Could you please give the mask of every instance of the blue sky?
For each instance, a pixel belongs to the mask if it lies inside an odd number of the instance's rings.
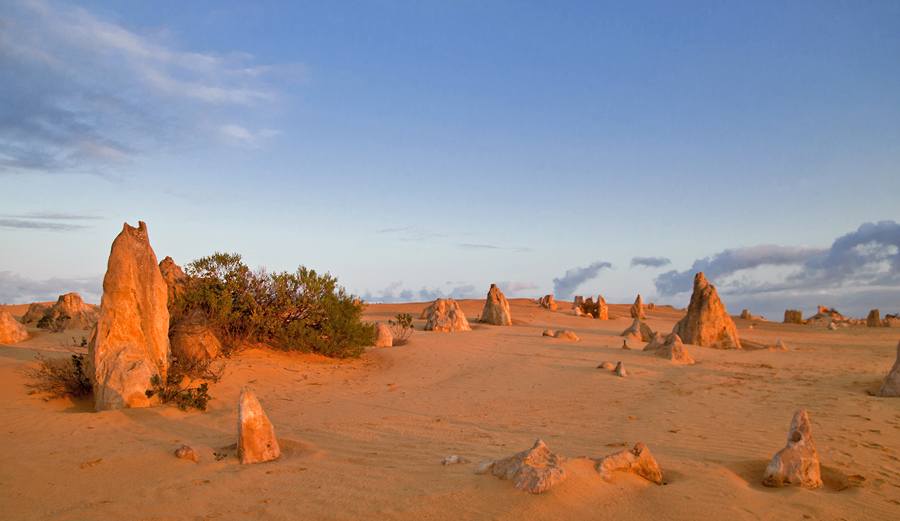
[[[0,284],[0,302],[24,303],[74,291],[97,303],[110,244],[125,222],[146,221],[157,257],[172,256],[180,265],[216,251],[241,253],[249,266],[292,271],[300,264],[335,275],[348,290],[373,300],[426,300],[441,296],[483,298],[492,282],[500,284],[511,297],[597,295],[624,304],[641,292],[645,300],[686,306],[694,270],[705,269],[733,314],[744,308],[777,319],[786,307],[813,313],[819,303],[858,317],[879,306],[883,313],[900,311],[900,2],[494,2],[490,1],[176,2],[1,0],[0,5]]]

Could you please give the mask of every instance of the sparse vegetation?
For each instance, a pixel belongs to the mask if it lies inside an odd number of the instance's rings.
[[[45,393],[50,395],[44,399],[62,398],[66,396],[78,397],[87,395],[92,392],[92,386],[88,377],[84,372],[85,364],[84,354],[74,354],[68,358],[54,358],[38,355],[39,368],[29,370],[26,375],[31,381],[25,385],[32,389],[29,394]]]
[[[52,312],[48,311],[36,324],[38,328],[50,331],[51,332],[59,332],[63,331],[68,323],[72,318],[68,315],[63,313],[54,319],[52,317]]]
[[[357,357],[374,341],[374,327],[360,321],[363,305],[353,301],[329,274],[320,275],[302,266],[294,273],[269,274],[263,268],[254,272],[242,263],[240,255],[217,253],[192,262],[186,269],[185,291],[175,299],[172,312],[175,319],[188,316],[195,309],[201,309],[209,319],[209,325],[223,344],[223,355],[229,356],[249,344],[257,342],[290,351],[313,352],[338,358]]]
[[[400,342],[403,342],[411,336],[414,330],[414,327],[412,323],[412,315],[407,313],[401,313],[394,316],[397,320],[396,322],[389,319],[387,321],[392,334],[395,340],[395,345]]]
[[[186,375],[172,371],[170,371],[164,383],[160,375],[154,375],[151,379],[152,388],[144,392],[148,398],[158,396],[162,403],[174,403],[181,410],[195,409],[205,411],[210,397],[208,393],[208,383],[203,383],[196,387],[181,387]]]

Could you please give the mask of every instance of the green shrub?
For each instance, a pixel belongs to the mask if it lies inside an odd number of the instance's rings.
[[[49,358],[38,354],[39,367],[26,372],[26,377],[32,380],[26,386],[32,389],[28,394],[46,393],[50,395],[47,399],[69,396],[78,397],[87,395],[92,392],[92,386],[88,377],[84,372],[85,364],[84,355],[79,354],[66,358]]]
[[[412,322],[412,315],[407,313],[400,313],[395,316],[397,321],[388,320],[389,327],[393,336],[396,340],[397,345],[398,343],[403,342],[411,336],[414,330]]]
[[[51,332],[59,332],[63,331],[68,323],[71,319],[71,317],[63,313],[54,320],[52,317],[52,311],[48,311],[37,323],[36,326],[41,329],[49,330]]]
[[[159,375],[154,375],[151,379],[151,389],[144,392],[148,398],[157,395],[162,403],[173,403],[177,405],[180,410],[196,409],[201,411],[205,411],[210,397],[208,394],[208,383],[203,383],[196,387],[184,387],[183,389],[181,385],[186,375],[170,371],[164,383]]]
[[[173,314],[176,320],[199,308],[209,317],[209,327],[213,329],[221,341],[226,355],[234,352],[250,342],[261,342],[276,348],[292,351],[314,352],[333,357],[358,357],[374,340],[374,327],[360,321],[364,305],[355,303],[329,274],[320,275],[302,266],[294,273],[269,274],[263,269],[253,272],[243,264],[239,254],[217,254],[194,261],[188,265],[184,282],[185,292],[174,301]]]

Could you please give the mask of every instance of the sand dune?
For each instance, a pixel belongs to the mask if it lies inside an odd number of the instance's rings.
[[[89,400],[44,400],[26,392],[24,369],[35,366],[34,355],[69,356],[63,344],[88,332],[47,333],[32,329],[33,339],[0,347],[0,391],[3,395],[0,470],[0,519],[227,519],[240,517],[277,519],[771,519],[900,519],[900,400],[871,397],[895,359],[897,335],[891,328],[855,327],[829,332],[826,327],[734,319],[742,339],[762,344],[784,340],[789,350],[720,350],[687,345],[696,365],[682,366],[640,350],[645,343],[629,340],[632,350],[622,350],[620,333],[632,323],[627,305],[609,305],[609,312],[621,318],[605,321],[574,317],[567,302],[554,311],[539,308],[535,300],[511,299],[514,326],[489,326],[476,323],[484,301],[459,301],[474,331],[451,333],[423,332],[419,314],[426,303],[370,305],[363,318],[381,322],[401,312],[412,313],[417,331],[405,345],[368,351],[361,360],[342,361],[253,349],[227,362],[226,379],[212,387],[208,412],[183,412],[168,406],[95,413]],[[769,459],[785,445],[788,425],[799,406],[808,409],[825,485],[817,490],[764,488],[760,482]],[[539,437],[556,453],[566,457],[567,480],[540,496],[521,493],[508,481],[473,474],[480,460],[502,458],[529,448]],[[241,466],[234,454],[239,391],[244,384],[252,387],[275,428],[283,451],[278,462]],[[663,487],[623,473],[613,484],[603,481],[590,461],[577,456],[601,457],[641,441],[649,447],[663,472]],[[663,307],[645,312],[651,329],[667,334],[685,312]],[[185,442],[201,452],[200,464],[175,458],[172,453]],[[578,343],[541,336],[543,330],[571,329],[580,339]],[[627,379],[596,367],[601,361],[625,362]],[[465,456],[470,463],[446,466],[440,462],[449,455]],[[20,318],[27,306],[8,306]]]

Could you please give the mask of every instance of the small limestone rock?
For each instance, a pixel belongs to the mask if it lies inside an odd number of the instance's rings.
[[[900,343],[897,344],[897,358],[892,368],[884,379],[881,387],[875,396],[884,397],[900,397]]]
[[[548,329],[543,331],[542,336],[554,337],[554,331]]]
[[[245,386],[241,389],[239,409],[237,456],[243,464],[260,463],[274,460],[281,456],[280,450],[273,427],[251,389]]]
[[[654,333],[649,326],[642,322],[639,318],[635,318],[634,323],[619,336],[632,338],[638,341],[649,342],[654,338]]]
[[[707,281],[703,273],[699,272],[695,275],[693,290],[686,316],[677,323],[672,332],[678,334],[685,343],[714,348],[727,349],[731,348],[742,349],[736,327],[721,301],[714,286]]]
[[[553,335],[554,338],[573,341],[578,341],[579,339],[575,333],[571,331],[567,330],[559,330],[561,331],[556,331]]]
[[[175,456],[182,459],[187,459],[198,463],[201,459],[199,453],[197,453],[195,449],[185,444],[175,451]]]
[[[621,349],[626,350],[631,350],[631,349],[627,344],[627,340],[623,340],[623,344]]]
[[[801,408],[795,414],[790,426],[787,446],[776,454],[766,468],[762,483],[764,486],[776,487],[788,485],[795,485],[807,488],[816,488],[822,485],[819,460],[811,436],[811,428],[806,410]]]
[[[554,302],[552,294],[544,296],[540,299],[539,303],[540,307],[547,309],[554,310],[558,310],[558,305]]]
[[[644,443],[638,442],[632,450],[626,450],[609,455],[601,459],[597,469],[602,478],[608,482],[613,482],[613,473],[618,471],[631,472],[658,485],[662,485],[662,475],[657,463]]]
[[[5,309],[0,309],[0,344],[22,342],[28,338],[28,333],[27,328],[15,320],[15,318]]]
[[[488,459],[481,462],[475,472],[477,474],[485,474],[489,471],[500,479],[513,480],[517,489],[530,493],[540,493],[563,481],[566,477],[565,473],[560,466],[566,459],[551,452],[542,440],[537,440],[532,448],[509,457],[499,460]]]
[[[678,335],[670,335],[667,339],[666,343],[655,351],[655,354],[673,361],[679,364],[688,365],[695,363]]]
[[[615,369],[616,374],[621,377],[627,377],[627,373],[624,366],[623,362],[619,361]]]
[[[740,317],[742,319],[751,319],[753,318],[749,310],[748,309],[744,309],[741,314]]]
[[[375,338],[374,347],[378,348],[387,347],[392,347],[393,337],[391,332],[388,326],[381,322],[375,323],[376,340]]]
[[[653,337],[648,344],[644,347],[643,351],[654,351],[664,346],[666,342],[660,333],[656,332]]]
[[[837,325],[833,322],[829,324],[828,329],[829,330],[834,331],[838,329]]]
[[[602,362],[597,368],[600,369],[613,370],[616,368],[615,367],[612,363],[608,362]]]
[[[780,338],[775,345],[774,348],[778,350],[784,351],[788,350],[786,345]]]
[[[485,304],[481,316],[480,322],[496,325],[512,325],[509,305],[504,295],[496,284],[492,284],[487,296]]]
[[[642,296],[638,295],[634,303],[630,309],[630,313],[632,318],[639,319],[644,319],[645,317],[643,310],[643,306],[641,297]]]
[[[444,299],[438,298],[428,309],[427,321],[424,329],[425,331],[446,332],[471,331],[471,328],[464,314],[457,303],[454,299]]]
[[[451,455],[444,459],[440,464],[444,465],[465,464],[470,462],[469,460],[463,457],[460,457],[456,455]]]

